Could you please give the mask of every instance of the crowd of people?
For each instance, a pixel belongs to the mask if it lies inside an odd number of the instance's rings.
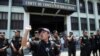
[[[51,33],[49,29],[45,28],[39,28],[38,30],[34,31],[34,35],[35,36],[31,37],[31,41],[28,40],[29,36],[28,38],[28,34],[31,30],[31,28],[27,28],[25,31],[24,37],[23,38],[20,34],[20,31],[16,30],[15,33],[15,34],[12,38],[10,42],[7,41],[9,40],[5,38],[5,34],[1,32],[0,35],[0,56],[7,56],[7,48],[11,48],[12,53],[11,56],[24,56],[24,52],[23,51],[24,47],[30,48],[29,49],[32,54],[32,56],[60,56],[60,53],[65,50],[64,49],[66,46],[68,49],[68,55],[65,56],[76,56],[76,42],[77,42],[75,37],[72,31],[71,33],[70,31],[69,36],[65,34],[58,34],[60,33],[56,30],[55,30]],[[79,37],[80,49],[80,56],[91,56],[91,53],[93,53],[93,56],[100,56],[100,30],[97,30],[95,34],[92,34],[90,37],[87,32],[88,31],[83,31],[83,36],[81,36]],[[99,51],[99,55],[98,53]]]

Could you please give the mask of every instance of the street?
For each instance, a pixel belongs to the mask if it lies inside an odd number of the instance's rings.
[[[63,51],[63,53],[62,51],[60,56],[68,56],[68,52],[67,51]],[[77,51],[76,56],[80,56],[80,51]],[[24,56],[33,56],[30,54],[26,55]]]
[[[68,52],[67,51],[63,51],[63,53],[62,51],[60,56],[68,56]],[[77,49],[76,56],[80,56],[80,51],[78,50]],[[24,56],[33,56],[30,54],[26,55]],[[92,53],[91,56],[93,56]]]

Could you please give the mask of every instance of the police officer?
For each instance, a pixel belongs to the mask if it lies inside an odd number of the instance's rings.
[[[41,41],[37,43],[33,41],[32,42],[31,41],[29,45],[31,49],[31,51],[34,51],[34,55],[33,53],[32,56],[55,56],[53,51],[54,49],[53,45],[54,47],[54,43],[50,41],[49,40],[50,33],[49,29],[45,28],[40,28],[39,31],[39,36],[41,40]],[[31,28],[30,27],[28,28],[27,26],[26,31],[25,35],[27,35],[23,38],[24,40],[27,39],[28,32],[29,32]]]
[[[3,33],[0,33],[0,56],[7,56],[7,54],[6,50],[8,46],[8,41],[5,37]]]
[[[88,36],[86,31],[83,31],[83,36],[81,38],[81,45],[80,43],[81,47],[81,56],[90,56],[90,45],[89,36]]]
[[[99,50],[99,56],[100,56],[100,30],[97,30],[97,32],[95,36],[96,40],[96,49]]]
[[[76,56],[76,44],[75,39],[73,35],[73,32],[70,32],[68,38],[67,36],[68,48],[68,56],[72,56],[70,55]]]
[[[58,34],[58,32],[59,31],[55,30],[53,32],[54,37],[53,42],[54,40],[55,44],[59,45],[59,47],[56,46],[54,47],[55,51],[54,50],[55,56],[60,56],[60,51],[61,43],[60,38]]]
[[[12,55],[13,56],[23,56],[23,52],[21,46],[22,37],[20,35],[20,31],[16,30],[15,31],[15,36],[12,38],[11,43]]]
[[[93,54],[93,56],[97,56],[96,47],[96,41],[95,34],[92,34],[90,39],[91,47],[91,51]]]
[[[35,31],[34,33],[34,37],[32,37],[32,41],[35,41],[33,40],[38,41],[41,39],[39,39],[39,35],[38,31]]]

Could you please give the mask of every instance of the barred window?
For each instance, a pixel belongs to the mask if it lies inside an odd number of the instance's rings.
[[[85,18],[81,18],[81,29],[83,30],[87,30],[87,19]]]
[[[85,7],[85,2],[82,0],[80,0],[80,11],[81,13],[85,13],[86,12]]]
[[[6,12],[0,12],[0,29],[7,29],[7,23],[8,13]]]
[[[11,29],[23,29],[23,13],[12,13],[11,20]]]
[[[74,30],[79,30],[78,18],[79,17],[71,17],[71,29]]]
[[[99,16],[100,14],[100,3],[97,3],[98,11]]]
[[[72,4],[76,5],[76,0],[69,0],[69,3]]]
[[[99,21],[99,29],[100,27],[100,19]]]
[[[88,10],[90,14],[93,14],[93,3],[89,1],[88,2]]]
[[[0,5],[8,5],[9,1],[10,0],[0,0]]]
[[[90,19],[90,30],[96,30],[95,25],[95,19]]]

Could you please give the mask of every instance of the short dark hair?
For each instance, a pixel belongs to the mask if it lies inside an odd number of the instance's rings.
[[[38,31],[39,35],[42,31],[45,31],[49,33],[50,33],[50,30],[47,28],[39,28]]]

